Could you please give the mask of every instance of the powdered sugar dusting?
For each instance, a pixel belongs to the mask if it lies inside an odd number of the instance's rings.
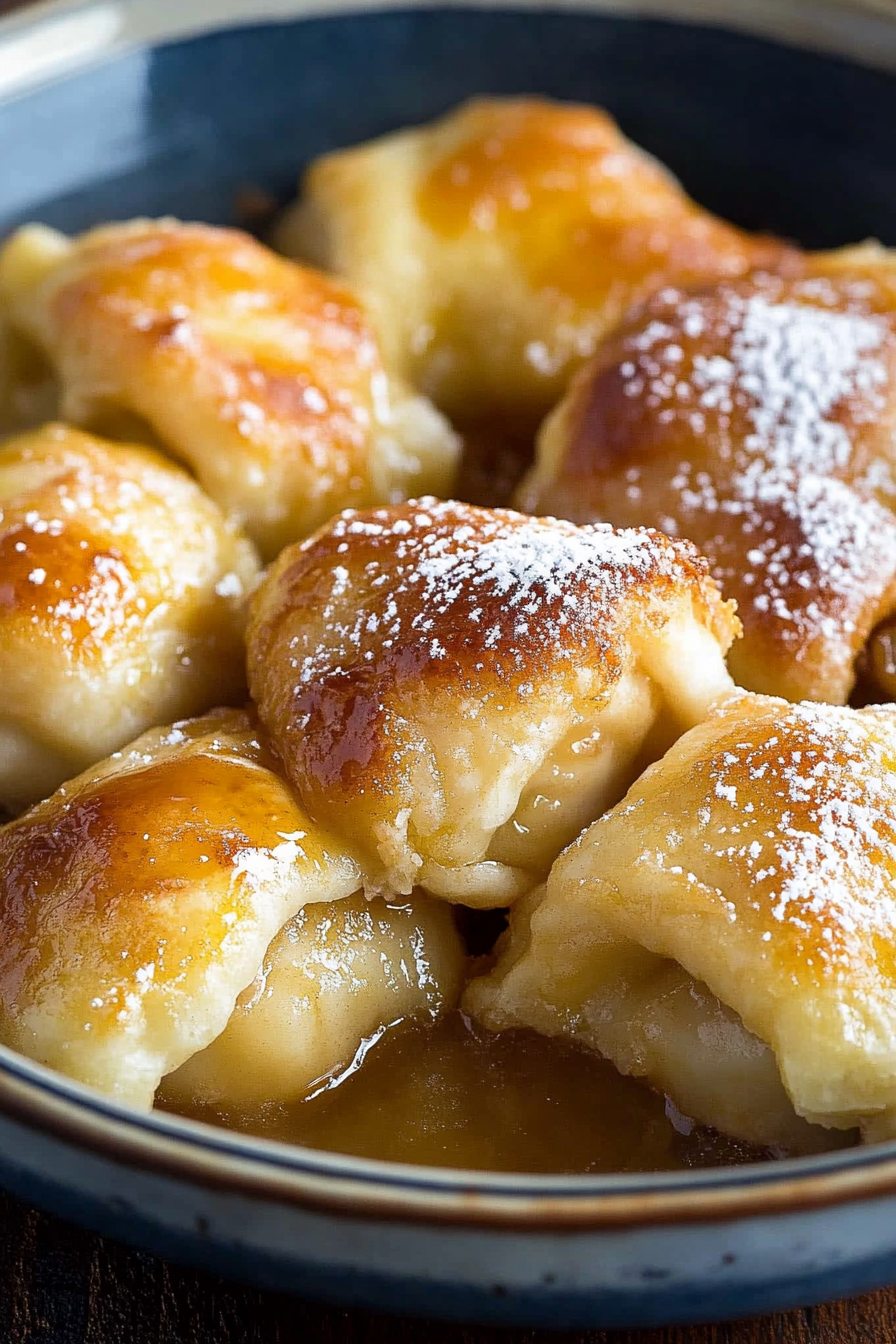
[[[723,501],[721,512],[741,515],[742,535],[752,543],[746,554],[747,566],[719,564],[716,571],[723,588],[733,587],[735,580],[751,589],[752,606],[761,614],[769,613],[779,624],[778,638],[798,648],[818,635],[833,644],[851,636],[868,594],[880,591],[896,573],[896,530],[889,512],[874,500],[864,499],[842,481],[810,473],[792,483],[770,476],[764,477],[757,502],[762,505],[758,524],[755,511],[736,501]]]
[[[774,947],[781,925],[795,934],[802,964],[857,981],[857,966],[877,953],[869,940],[879,937],[893,944],[896,922],[896,706],[861,711],[806,703],[785,707],[774,701],[776,709],[762,719],[759,734],[747,723],[698,769],[708,774],[707,808],[697,811],[706,853],[731,862],[749,877],[750,904],[767,928],[762,940]]]
[[[746,297],[733,294],[728,299],[728,319],[732,332],[729,360],[721,356],[695,359],[694,381],[703,406],[718,405],[726,416],[737,398],[744,404],[752,432],[744,438],[740,451],[748,460],[742,464],[746,476],[761,477],[764,468],[783,475],[813,471],[825,475],[848,468],[851,452],[849,432],[835,417],[836,409],[849,400],[854,421],[867,424],[884,407],[880,391],[887,381],[887,369],[877,356],[887,329],[878,319],[856,313],[832,311],[791,302],[775,302],[759,291]],[[750,496],[749,478],[740,487]]]
[[[781,627],[781,637],[797,646],[816,636],[834,639],[845,627],[847,635],[871,588],[880,589],[896,572],[896,529],[890,511],[876,500],[896,493],[890,462],[880,452],[869,461],[857,456],[856,442],[886,413],[893,337],[891,320],[871,312],[866,282],[791,281],[761,276],[699,295],[667,290],[653,316],[627,338],[620,366],[624,396],[637,398],[658,427],[668,426],[678,445],[691,438],[695,451],[672,468],[667,506],[655,522],[674,534],[690,536],[705,550],[724,589],[736,592],[743,616],[750,605],[760,617],[773,617]],[[627,470],[629,498],[637,503],[642,487],[642,471]]]
[[[336,650],[345,664],[362,658],[372,662],[382,651],[413,650],[421,663],[481,657],[479,666],[516,673],[527,668],[533,654],[568,659],[574,650],[608,648],[626,598],[639,589],[649,605],[651,585],[662,579],[688,584],[706,600],[718,598],[707,584],[705,566],[689,542],[675,542],[647,529],[615,530],[608,525],[577,526],[558,520],[538,520],[504,510],[486,510],[428,499],[405,506],[360,514],[347,510],[331,526],[326,544],[340,563],[329,562],[328,597],[323,610],[323,640],[293,664],[301,682],[310,682],[332,667]]]

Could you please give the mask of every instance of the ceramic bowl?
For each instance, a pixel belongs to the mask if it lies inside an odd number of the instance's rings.
[[[667,161],[701,202],[744,225],[774,229],[815,247],[850,242],[870,234],[896,244],[896,25],[865,15],[777,0],[679,0],[634,6],[603,0],[570,0],[561,10],[524,2],[352,8],[352,0],[95,1],[41,6],[0,25],[0,233],[29,218],[76,230],[102,220],[169,213],[227,223],[247,187],[288,199],[303,162],[322,151],[435,115],[473,92],[537,92],[607,104],[629,134]],[[806,1304],[896,1281],[896,1144],[756,1167],[658,1175],[567,1178],[504,1176],[385,1165],[248,1139],[164,1115],[133,1114],[5,1050],[0,1050],[0,1180],[23,1197],[107,1233],[265,1285],[384,1309],[531,1325],[645,1325],[695,1321]]]

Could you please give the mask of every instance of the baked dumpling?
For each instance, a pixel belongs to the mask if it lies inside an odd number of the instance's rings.
[[[333,904],[305,906],[276,936],[253,983],[242,994],[224,1033],[163,1083],[163,1099],[169,1105],[211,1104],[224,1109],[251,1109],[267,1103],[299,1100],[316,1086],[325,1087],[356,1062],[390,1025],[411,1017],[434,1018],[456,1006],[463,985],[465,955],[450,907],[419,894],[398,906],[358,894]]]
[[[284,250],[335,270],[365,295],[395,367],[461,423],[491,418],[529,433],[562,393],[570,374],[630,306],[668,282],[685,284],[746,273],[751,267],[785,264],[792,250],[773,240],[751,237],[696,206],[660,164],[626,139],[610,116],[596,108],[529,98],[473,99],[437,122],[322,157],[306,172],[301,202],[282,222],[276,243]]]
[[[20,1052],[127,1103],[148,1107],[161,1078],[223,1032],[239,995],[254,978],[278,929],[309,901],[331,902],[352,894],[360,885],[360,871],[348,852],[319,833],[281,779],[251,717],[226,710],[144,735],[125,750],[80,776],[0,832],[0,1041]]]
[[[229,521],[183,471],[147,449],[110,443],[59,424],[0,444],[0,722],[0,808],[17,809],[47,795],[62,782],[154,725],[245,696],[243,639],[248,595],[261,572],[256,553],[237,525]]]
[[[362,847],[369,889],[408,894],[415,886],[474,907],[506,904],[545,874],[561,849],[623,792],[644,763],[704,716],[710,703],[733,692],[723,659],[738,625],[693,546],[647,531],[615,532],[460,504],[424,501],[362,513],[347,511],[303,545],[288,549],[271,568],[254,601],[247,640],[250,688],[289,776],[312,815]]]
[[[493,973],[470,986],[464,1006],[483,1023],[496,1030],[524,1024],[549,1035],[569,1035],[610,1058],[624,1073],[645,1076],[685,1114],[740,1138],[800,1151],[826,1144],[811,1125],[880,1134],[896,1122],[896,706],[856,710],[745,694],[729,701],[649,768],[620,804],[593,826],[556,862],[543,895],[511,913],[511,930]]]
[[[266,558],[312,530],[343,505],[393,501],[422,490],[449,491],[457,454],[457,440],[444,419],[426,402],[387,378],[365,313],[351,293],[328,278],[282,259],[242,232],[165,220],[105,226],[72,240],[41,226],[24,227],[0,251],[0,301],[7,304],[10,320],[46,353],[57,371],[62,387],[61,412],[64,419],[120,437],[145,436],[190,465],[209,495],[242,522]]]
[[[519,507],[584,522],[602,519],[619,526],[650,525],[696,542],[725,593],[737,600],[745,636],[732,650],[730,666],[736,680],[751,690],[844,703],[854,685],[856,660],[875,628],[896,611],[896,292],[888,265],[872,247],[826,258],[829,274],[786,279],[762,274],[692,292],[666,288],[631,317],[579,375],[540,433],[537,464],[516,496]]]

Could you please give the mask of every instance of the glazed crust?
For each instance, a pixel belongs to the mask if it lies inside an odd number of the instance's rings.
[[[761,274],[691,293],[666,289],[629,318],[578,377],[541,432],[536,466],[516,496],[521,507],[585,521],[606,519],[618,526],[652,525],[692,539],[706,555],[724,592],[736,599],[745,637],[731,652],[734,678],[752,690],[844,703],[853,687],[856,660],[873,630],[896,607],[896,437],[896,299],[891,262],[872,248],[814,261],[815,275],[786,279]]]
[[[787,265],[793,250],[774,240],[748,236],[695,205],[661,165],[626,139],[610,116],[599,109],[538,99],[475,99],[436,122],[321,158],[305,174],[302,201],[280,227],[279,246],[337,271],[366,295],[395,366],[461,422],[489,417],[530,432],[562,392],[571,373],[630,306],[665,285],[741,275],[752,267]]]
[[[300,547],[283,552],[256,596],[248,637],[250,687],[290,777],[312,814],[364,845],[372,885],[406,893],[414,884],[469,904],[504,904],[548,870],[559,849],[626,789],[645,751],[657,753],[677,734],[703,717],[709,703],[733,690],[722,660],[738,626],[693,546],[648,531],[620,533],[459,504],[425,500],[389,509],[344,514]]]
[[[155,724],[243,697],[245,690],[243,643],[247,600],[261,570],[252,545],[186,474],[150,450],[107,442],[59,424],[0,445],[0,676],[5,698],[0,713],[0,805],[15,809],[47,795],[64,780]]]
[[[238,995],[252,981],[277,930],[310,900],[330,902],[351,894],[361,883],[355,861],[314,827],[281,778],[251,716],[225,710],[144,735],[127,749],[85,773],[0,832],[0,1039],[16,1050],[131,1104],[148,1107],[161,1077],[207,1046],[226,1026]]]
[[[10,320],[42,349],[55,366],[62,388],[61,414],[69,421],[127,437],[135,428],[188,464],[215,501],[242,521],[266,558],[317,527],[339,507],[402,498],[411,490],[450,488],[458,446],[449,427],[426,402],[389,383],[365,312],[349,290],[317,272],[292,264],[238,231],[162,219],[98,228],[72,241],[37,225],[20,230],[0,253],[0,297],[8,305]]]
[[[589,830],[557,861],[542,900],[522,914],[492,976],[472,985],[465,1005],[493,1029],[526,1023],[550,1034],[569,1034],[608,1055],[626,1072],[646,1075],[687,1113],[742,1137],[769,1143],[795,1131],[775,1100],[770,1065],[774,1062],[796,1112],[814,1123],[842,1129],[880,1124],[896,1107],[896,962],[892,934],[896,911],[896,706],[854,710],[743,694],[679,740],[662,761],[652,766],[617,807]]]

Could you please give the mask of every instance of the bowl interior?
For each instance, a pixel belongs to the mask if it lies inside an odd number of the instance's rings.
[[[600,103],[615,113],[625,131],[675,170],[697,200],[744,226],[774,230],[810,246],[832,246],[874,236],[896,246],[896,157],[892,152],[892,128],[896,123],[896,76],[725,30],[583,12],[435,8],[320,17],[222,31],[121,56],[0,105],[0,234],[31,218],[74,232],[104,220],[167,214],[219,223],[241,222],[239,203],[251,189],[287,201],[303,165],[323,151],[430,118],[475,93],[535,93]],[[785,1165],[779,1173],[847,1168],[891,1158],[890,1145],[873,1156],[851,1153]],[[717,1179],[705,1172],[699,1177],[620,1179],[619,1186],[701,1186]],[[8,1080],[20,1071],[48,1095],[42,1072],[22,1061],[18,1068],[0,1051],[0,1068]],[[155,1117],[154,1126],[184,1137],[184,1122]],[[613,1184],[604,1180],[562,1183],[563,1193]],[[738,1185],[754,1184],[762,1175],[755,1169],[730,1174]],[[236,1150],[251,1145],[219,1134],[215,1144]],[[315,1153],[312,1166],[320,1171],[331,1159]],[[357,1173],[366,1164],[334,1159]],[[441,1171],[432,1180],[451,1184]]]
[[[238,220],[240,194],[253,187],[287,200],[303,164],[325,150],[432,117],[473,93],[535,93],[602,103],[618,117],[625,131],[672,167],[699,201],[744,226],[772,229],[810,246],[830,246],[871,236],[896,244],[896,171],[891,128],[896,122],[896,78],[883,72],[727,31],[602,13],[439,8],[339,15],[226,30],[122,56],[0,105],[0,233],[31,217],[73,231],[103,220],[167,213],[221,223]]]

